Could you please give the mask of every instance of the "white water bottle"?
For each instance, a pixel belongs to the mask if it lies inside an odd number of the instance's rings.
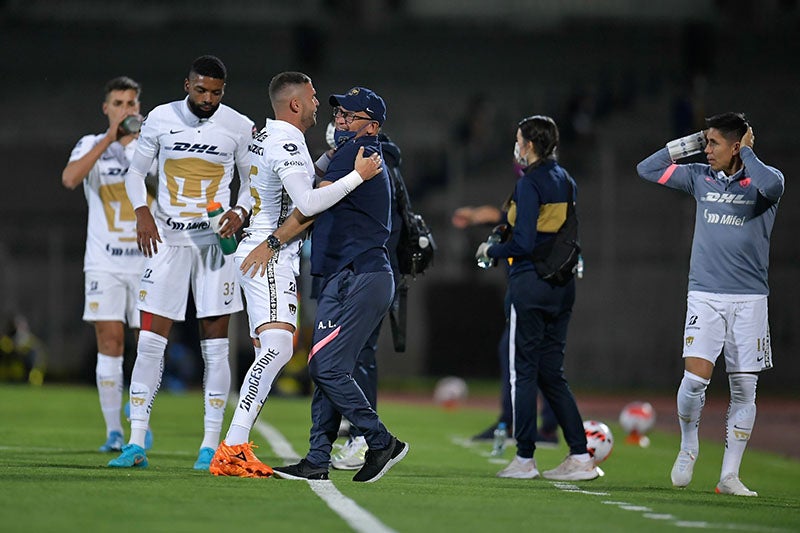
[[[505,449],[506,441],[508,434],[507,428],[505,422],[499,422],[493,434],[493,446],[491,454],[493,456],[502,456]]]
[[[477,264],[480,268],[485,269],[489,268],[497,264],[496,259],[491,258],[487,256],[482,256],[477,259]],[[486,242],[488,243],[490,248],[494,244],[501,242],[501,236],[496,233],[491,233]]]
[[[224,210],[219,202],[209,202],[207,205],[207,211],[210,225],[212,229],[218,236],[220,246],[224,255],[228,255],[234,253],[237,248],[237,242],[235,236],[232,236],[225,238],[219,235],[220,229],[220,221],[221,217],[224,213]]]

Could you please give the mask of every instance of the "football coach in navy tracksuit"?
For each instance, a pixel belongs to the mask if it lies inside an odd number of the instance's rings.
[[[327,479],[332,446],[337,437],[342,415],[363,433],[369,446],[364,466],[354,476],[353,481],[374,482],[407,454],[409,446],[392,435],[383,424],[352,376],[358,355],[378,323],[388,310],[394,294],[394,282],[387,249],[391,228],[391,188],[387,172],[384,168],[381,173],[361,185],[339,202],[316,217],[312,234],[311,275],[322,277],[308,370],[316,386],[311,405],[312,422],[309,453],[298,464],[274,468],[276,477],[292,479]],[[330,96],[329,102],[334,108],[336,150],[330,159],[320,186],[336,181],[353,170],[356,154],[362,146],[366,157],[381,150],[377,134],[386,117],[386,107],[382,98],[369,89],[355,86],[345,94]]]

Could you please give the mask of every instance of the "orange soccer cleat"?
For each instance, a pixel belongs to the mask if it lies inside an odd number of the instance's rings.
[[[252,442],[229,446],[223,440],[217,449],[211,461],[209,472],[217,476],[225,476],[259,478],[264,478],[272,476],[273,469],[259,460],[251,449],[256,446]]]

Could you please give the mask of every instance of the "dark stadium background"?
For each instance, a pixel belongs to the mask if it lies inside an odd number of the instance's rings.
[[[634,165],[673,137],[702,128],[698,117],[729,110],[746,111],[755,129],[757,156],[785,172],[787,185],[773,233],[770,308],[775,369],[762,377],[760,391],[793,391],[799,373],[800,294],[797,235],[800,207],[792,186],[800,161],[796,132],[798,123],[798,1],[687,0],[659,3],[618,0],[579,1],[311,0],[252,2],[83,0],[79,1],[7,0],[0,2],[2,208],[0,212],[0,305],[5,316],[21,313],[48,349],[48,380],[91,381],[95,353],[93,329],[81,322],[86,204],[81,192],[63,189],[59,175],[79,136],[107,128],[100,110],[103,83],[114,76],[129,75],[143,84],[142,110],[183,97],[183,79],[193,58],[206,52],[220,56],[230,72],[224,101],[262,125],[268,109],[266,85],[281,70],[301,70],[311,75],[320,97],[319,125],[308,134],[313,154],[323,149],[328,94],[365,84],[385,97],[389,109],[385,129],[404,151],[404,172],[415,207],[432,226],[439,248],[434,269],[410,285],[408,353],[393,354],[387,327],[381,339],[380,365],[383,378],[456,376],[496,378],[496,343],[502,327],[503,270],[479,271],[471,255],[490,228],[458,230],[450,226],[450,215],[458,205],[501,204],[513,187],[511,156],[516,120],[531,113],[555,116],[562,133],[561,162],[579,182],[579,211],[586,264],[569,336],[567,365],[572,387],[605,391],[636,389],[675,390],[682,370],[680,349],[695,201],[639,180]],[[244,314],[231,331],[241,359],[250,357]],[[175,332],[194,347],[192,328]]]

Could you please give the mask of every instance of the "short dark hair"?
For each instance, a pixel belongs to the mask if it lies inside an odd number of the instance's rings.
[[[522,137],[533,144],[536,155],[542,160],[549,159],[555,160],[558,157],[556,151],[559,144],[559,131],[555,122],[551,117],[540,115],[534,115],[522,119],[518,124]]]
[[[739,141],[745,134],[749,128],[749,124],[744,113],[732,112],[727,112],[706,118],[705,123],[707,128],[712,128],[716,129],[721,133],[723,137],[729,141]]]
[[[302,85],[307,83],[311,83],[311,78],[304,73],[292,71],[288,71],[277,74],[271,79],[268,90],[270,101],[274,103],[277,95],[286,87],[290,85]]]
[[[192,73],[216,79],[226,80],[227,73],[226,68],[222,61],[218,57],[211,55],[203,55],[194,60],[189,71],[189,77],[191,77]]]
[[[131,78],[126,76],[119,76],[108,81],[105,86],[105,91],[104,93],[106,97],[113,91],[136,90],[137,99],[141,93],[141,86]]]

